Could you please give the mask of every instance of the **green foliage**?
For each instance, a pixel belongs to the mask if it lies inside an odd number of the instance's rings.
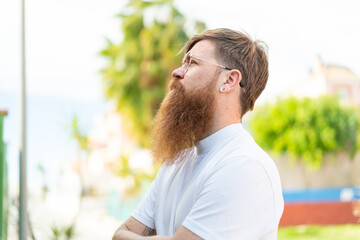
[[[358,127],[357,132],[357,136],[358,142],[357,140],[356,150],[359,151],[360,149],[360,127]],[[356,111],[357,120],[360,125],[360,108],[357,108]]]
[[[8,222],[9,206],[10,201],[9,197],[8,172],[8,165],[6,159],[6,145],[3,139],[3,135],[4,119],[8,112],[0,111],[0,239],[7,239]]]
[[[75,236],[75,230],[74,225],[67,226],[61,227],[55,226],[55,225],[51,227],[51,232],[52,234],[51,239],[54,240],[70,240],[74,238]]]
[[[66,240],[68,240],[72,239],[75,235],[75,229],[74,225],[70,225],[72,226],[69,226],[64,229],[64,233]]]
[[[80,129],[78,116],[76,115],[74,115],[70,125],[69,124],[69,129],[71,132],[71,134],[72,138],[76,140],[80,149],[85,151],[89,151],[89,149],[88,136]]]
[[[62,234],[62,230],[56,226],[52,226],[51,229],[52,234],[52,238],[50,239],[55,240],[59,240]]]
[[[325,153],[343,151],[347,151],[352,157],[355,153],[356,149],[358,124],[355,112],[353,109],[343,107],[339,104],[338,99],[334,97],[325,96],[315,99],[306,98],[302,99],[290,98],[281,100],[274,104],[269,104],[259,109],[254,115],[251,121],[250,127],[257,142],[261,146],[276,153],[287,153],[294,158],[300,158],[308,168],[319,168],[322,163],[322,159]]]
[[[123,40],[119,43],[114,43],[108,40],[108,45],[101,53],[109,62],[108,66],[103,70],[103,84],[107,97],[115,101],[118,109],[124,118],[126,127],[134,138],[142,147],[148,147],[150,143],[150,134],[154,117],[166,92],[171,73],[181,62],[182,56],[176,54],[188,39],[184,28],[185,20],[184,16],[174,7],[172,0],[145,1],[139,0],[130,0],[119,16],[121,20],[121,30],[123,34]],[[200,31],[204,29],[204,24],[197,22],[194,27],[196,32]],[[149,19],[152,13],[155,17]]]
[[[129,158],[125,156],[121,156],[119,160],[118,164],[115,170],[115,174],[121,177],[126,178],[131,178],[132,182],[132,185],[127,188],[124,194],[125,199],[127,197],[135,196],[140,194],[142,189],[142,183],[146,181],[150,182],[154,180],[157,173],[160,168],[160,166],[153,166],[153,168],[146,172],[140,169],[135,169],[130,166],[129,162]]]
[[[303,225],[299,226],[287,227],[280,227],[278,233],[278,240],[289,240],[287,239],[296,240],[318,240],[322,239],[331,240],[356,240],[360,239],[360,233],[358,225],[352,225],[348,224],[348,225],[321,226]]]

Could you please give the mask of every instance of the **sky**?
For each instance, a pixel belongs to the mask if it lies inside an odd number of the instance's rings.
[[[102,88],[100,71],[107,62],[98,54],[106,45],[105,37],[117,42],[121,39],[120,22],[116,16],[121,10],[126,1],[120,0],[26,0],[27,85],[29,116],[28,123],[29,133],[29,161],[34,164],[53,155],[57,163],[75,153],[74,143],[69,142],[69,135],[63,128],[75,112],[84,123],[90,129],[92,120],[101,110],[105,101]],[[188,19],[204,21],[208,28],[224,27],[245,31],[253,37],[264,41],[269,47],[270,74],[268,84],[259,101],[266,101],[272,99],[306,77],[318,55],[327,64],[334,64],[347,67],[360,76],[360,2],[356,0],[277,0],[273,1],[265,0],[175,0],[175,5]],[[16,95],[20,80],[20,0],[2,0],[0,4],[0,109],[9,109],[9,115],[6,119],[5,138],[10,145],[9,159],[16,159],[16,149],[18,124]]]
[[[283,91],[297,81],[305,78],[317,56],[321,56],[324,62],[345,66],[360,75],[360,30],[359,1],[355,0],[336,1],[312,0],[299,1],[291,0],[278,0],[274,1],[258,0],[245,1],[227,0],[220,1],[210,0],[175,0],[176,6],[190,19],[204,20],[208,28],[225,27],[245,31],[254,37],[266,42],[269,47],[270,75],[267,88],[262,99],[268,99]],[[30,0],[26,2],[27,32],[27,87],[29,94],[49,96],[89,101],[98,101],[103,99],[100,71],[106,61],[99,56],[99,51],[106,46],[105,41],[106,37],[116,41],[121,37],[119,20],[114,16],[119,12],[126,1],[114,0]],[[0,90],[14,91],[18,88],[20,52],[20,1],[7,0],[0,2]]]
[[[119,33],[119,24],[114,16],[121,8],[119,1],[109,0],[96,1],[92,0],[88,1],[80,0],[73,1],[65,0],[28,0],[26,4],[26,31],[27,77],[27,89],[29,94],[48,96],[88,101],[98,101],[102,99],[101,76],[99,72],[104,64],[104,59],[99,57],[99,52],[105,45],[105,37],[116,37]],[[0,67],[0,89],[14,91],[18,88],[20,71],[19,67],[20,61],[20,1],[1,1],[0,6]]]

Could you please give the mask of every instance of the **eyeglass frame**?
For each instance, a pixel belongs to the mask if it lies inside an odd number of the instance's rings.
[[[212,62],[208,60],[195,56],[193,56],[191,52],[187,52],[189,53],[186,53],[182,61],[182,67],[185,67],[185,71],[184,73],[186,74],[191,64],[191,59],[194,58],[208,63],[212,64],[229,71],[234,70],[232,69],[224,66],[217,63]],[[241,81],[240,80],[239,86],[240,84],[240,87],[244,87]],[[186,59],[189,59],[188,62],[186,62]],[[188,57],[189,55],[189,58]]]

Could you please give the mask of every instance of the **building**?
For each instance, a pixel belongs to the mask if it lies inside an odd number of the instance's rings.
[[[329,65],[324,64],[320,57],[318,57],[308,77],[294,85],[290,91],[290,94],[299,97],[309,97],[314,98],[318,97],[322,95],[337,95],[343,103],[347,105],[358,106],[360,105],[360,77],[347,68],[339,65],[327,64]]]

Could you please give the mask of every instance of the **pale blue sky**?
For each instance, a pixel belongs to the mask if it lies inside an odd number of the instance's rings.
[[[176,5],[189,18],[203,20],[209,28],[224,27],[236,29],[243,29],[252,35],[263,40],[269,45],[270,71],[269,84],[263,96],[264,100],[277,94],[296,81],[305,77],[316,56],[320,54],[325,62],[347,66],[358,74],[360,73],[360,33],[358,29],[360,25],[360,2],[356,0],[307,0],[303,1],[291,0],[248,0],[244,1],[230,0],[175,0]],[[126,1],[114,0],[27,0],[27,33],[28,89],[30,93],[86,100],[100,100],[102,95],[99,71],[104,64],[104,60],[97,55],[100,49],[105,46],[104,36],[118,40],[120,36],[118,19],[114,17]],[[19,71],[20,1],[0,1],[0,89],[15,91],[18,83]]]

